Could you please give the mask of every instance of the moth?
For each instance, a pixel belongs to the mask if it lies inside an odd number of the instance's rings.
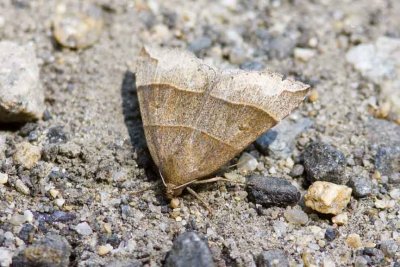
[[[151,155],[161,174],[169,198],[179,196],[185,188],[191,184],[204,182],[204,179],[219,169],[265,132],[284,118],[303,101],[309,88],[306,84],[289,79],[283,79],[282,75],[266,71],[220,70],[206,64],[191,53],[180,49],[144,47],[134,65],[138,98],[147,145]]]

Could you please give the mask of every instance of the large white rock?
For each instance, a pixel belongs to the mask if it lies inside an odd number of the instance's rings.
[[[15,43],[3,40],[0,44],[0,122],[22,122],[34,120],[41,118],[44,110],[44,91],[39,79],[39,69],[34,49],[32,45],[19,45]]]

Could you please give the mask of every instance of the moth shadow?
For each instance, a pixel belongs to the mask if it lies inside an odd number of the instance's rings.
[[[137,155],[137,162],[139,167],[144,169],[146,173],[146,177],[151,181],[158,180],[158,176],[155,171],[155,166],[151,158],[151,156],[147,147],[142,121],[140,113],[139,104],[137,95],[136,78],[135,74],[130,71],[125,71],[121,87],[122,104],[124,120],[126,126],[129,134],[131,144],[133,148]]]

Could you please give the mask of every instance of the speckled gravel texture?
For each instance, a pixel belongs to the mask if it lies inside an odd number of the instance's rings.
[[[377,260],[364,247],[380,248],[381,241],[390,240],[400,243],[399,200],[393,201],[390,192],[399,186],[375,173],[376,144],[385,143],[388,147],[400,143],[400,128],[392,122],[375,120],[368,109],[369,102],[377,97],[379,87],[361,76],[344,58],[348,49],[360,43],[373,42],[380,36],[400,37],[400,0],[377,1],[325,0],[318,1],[294,0],[155,1],[97,0],[104,13],[104,27],[98,42],[82,51],[60,47],[52,38],[51,21],[57,1],[39,0],[1,0],[0,5],[0,40],[8,40],[23,44],[33,42],[40,62],[41,78],[45,90],[47,111],[45,118],[32,125],[1,125],[0,136],[5,137],[4,152],[1,156],[0,172],[8,174],[8,182],[0,187],[0,245],[15,256],[27,246],[51,233],[63,235],[71,246],[70,266],[161,266],[177,235],[192,229],[207,240],[217,266],[255,266],[258,255],[264,250],[282,249],[292,266],[352,266],[355,260],[363,261],[364,254],[377,266],[393,266],[400,258],[399,251]],[[224,68],[268,68],[312,85],[319,95],[315,102],[307,101],[287,119],[295,121],[305,117],[313,121],[313,126],[296,137],[296,146],[288,159],[271,158],[258,152],[253,144],[246,150],[260,162],[256,170],[246,174],[238,172],[235,166],[225,168],[218,174],[244,180],[244,176],[255,174],[285,178],[298,188],[303,197],[309,184],[304,175],[293,178],[289,175],[294,164],[302,163],[302,151],[312,141],[320,141],[331,145],[343,153],[347,160],[344,175],[372,179],[372,195],[360,199],[352,197],[348,208],[348,224],[341,226],[333,225],[330,216],[319,214],[305,207],[302,201],[294,208],[304,210],[310,217],[306,225],[289,223],[283,215],[288,208],[266,208],[248,201],[245,186],[219,182],[194,188],[213,210],[211,215],[198,200],[186,193],[181,197],[180,208],[172,210],[160,184],[157,173],[147,152],[134,85],[134,76],[127,68],[143,44],[160,45],[190,49],[208,62]],[[28,171],[12,161],[17,145],[25,141],[41,147],[42,155],[36,166]],[[359,234],[363,245],[358,251],[345,244],[348,234]],[[311,49],[315,55],[293,55],[296,47]],[[391,202],[380,210],[374,206],[377,199]],[[28,195],[22,194],[18,187],[22,181],[29,189]],[[325,239],[327,229],[337,232],[336,238]],[[114,248],[103,257],[98,248],[110,248]],[[23,214],[27,209],[33,213],[33,219]],[[237,158],[229,164],[236,164]]]

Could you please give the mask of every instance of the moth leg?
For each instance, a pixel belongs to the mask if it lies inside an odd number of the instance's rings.
[[[242,183],[230,180],[230,179],[219,177],[215,177],[213,178],[202,180],[197,180],[192,183],[193,184],[201,184],[215,182],[219,181],[230,182],[236,184],[243,185],[247,185],[244,183]]]
[[[191,194],[204,205],[206,209],[210,212],[210,214],[212,213],[212,209],[209,206],[195,191],[189,187],[186,187],[186,190]]]
[[[201,184],[214,182],[221,181],[230,182],[230,180],[225,178],[219,177],[215,177],[213,178],[202,180],[197,180],[192,183],[193,184]]]

